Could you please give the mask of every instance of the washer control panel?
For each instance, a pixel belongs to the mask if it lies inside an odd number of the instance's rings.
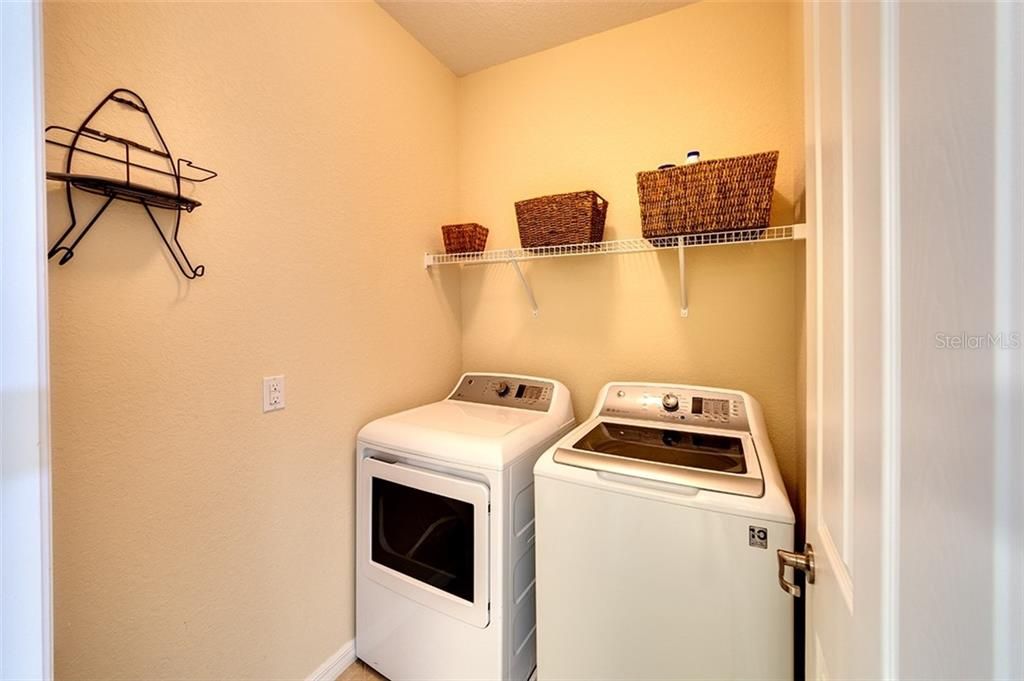
[[[749,426],[745,403],[741,394],[725,391],[703,390],[683,386],[635,385],[611,385],[599,413],[604,416],[665,422],[685,423],[748,432]]]
[[[448,399],[492,405],[512,407],[537,411],[548,411],[551,405],[553,384],[549,382],[508,376],[481,374],[471,374],[463,377],[459,384]]]

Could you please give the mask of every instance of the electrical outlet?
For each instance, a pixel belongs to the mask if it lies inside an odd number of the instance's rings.
[[[278,376],[263,377],[263,412],[267,412],[285,408],[285,380],[283,375]]]

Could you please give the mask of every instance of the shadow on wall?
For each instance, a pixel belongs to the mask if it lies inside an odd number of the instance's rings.
[[[168,276],[182,280],[176,300],[184,300],[189,289],[189,281],[182,277],[141,205],[114,200],[75,248],[75,256],[60,268],[81,269],[93,274],[120,278],[131,280],[135,274],[147,269],[154,260],[162,258],[168,266]],[[64,186],[51,181],[47,189],[48,245],[53,245],[71,223]],[[72,189],[78,220],[77,233],[104,204],[105,198]],[[154,210],[154,214],[168,232],[167,221],[173,226],[173,216],[165,215],[168,211]],[[179,238],[187,242],[189,232],[188,217],[184,217]]]

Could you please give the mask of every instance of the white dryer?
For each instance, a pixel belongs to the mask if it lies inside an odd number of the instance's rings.
[[[359,432],[357,447],[357,565],[356,652],[359,658],[393,681],[409,679],[524,681],[535,668],[534,465],[540,454],[575,425],[568,388],[551,379],[507,375],[465,374],[447,399],[372,421]]]
[[[794,516],[779,473],[759,405],[750,395],[738,391],[682,385],[614,383],[603,388],[591,417],[544,454],[536,465],[538,632],[538,678],[542,680],[793,679],[793,600],[778,587],[776,549],[793,547]]]

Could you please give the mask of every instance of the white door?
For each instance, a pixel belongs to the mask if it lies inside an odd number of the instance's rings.
[[[806,588],[807,631],[805,653],[807,678],[1021,678],[1024,674],[1024,434],[1024,388],[1021,345],[1024,317],[1024,156],[1023,152],[1024,9],[1020,3],[879,3],[847,2],[805,4],[809,228],[807,246],[808,300],[808,487],[807,538],[816,559],[815,582]]]

